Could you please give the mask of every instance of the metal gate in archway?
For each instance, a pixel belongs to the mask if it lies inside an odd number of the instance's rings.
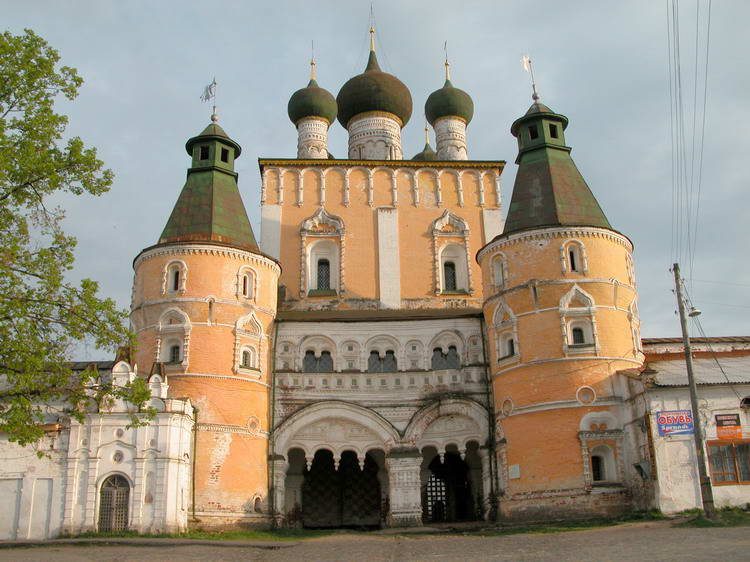
[[[126,478],[120,475],[111,475],[102,484],[100,492],[99,521],[98,530],[101,532],[110,532],[127,530],[129,516],[129,500],[130,486]]]
[[[367,454],[364,465],[360,468],[356,455],[349,451],[345,452],[340,459],[339,466],[335,468],[333,456],[329,450],[319,450],[316,454],[310,470],[305,472],[302,490],[302,515],[303,525],[308,528],[352,527],[371,527],[380,525],[381,515],[381,502],[377,463]]]

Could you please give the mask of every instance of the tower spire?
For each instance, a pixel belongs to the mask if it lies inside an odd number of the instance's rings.
[[[314,42],[315,41],[311,42],[311,59],[310,64],[311,68],[310,73],[310,81],[312,82],[316,81],[316,63],[314,53]]]
[[[446,82],[450,82],[450,64],[448,58],[447,43],[447,39],[444,44],[445,58],[444,67],[445,65],[445,76]]]

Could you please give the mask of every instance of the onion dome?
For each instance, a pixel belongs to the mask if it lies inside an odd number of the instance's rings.
[[[425,126],[425,137],[426,143],[422,151],[416,154],[411,160],[414,161],[437,161],[437,154],[430,145],[429,134],[428,128]]]
[[[398,78],[381,70],[378,63],[374,48],[374,42],[371,41],[368,63],[363,73],[352,78],[346,82],[339,92],[337,97],[339,121],[346,129],[350,120],[358,114],[373,111],[387,112],[396,115],[401,122],[401,127],[405,126],[411,117],[412,109],[412,98],[408,89]]]
[[[293,93],[288,103],[288,114],[291,121],[296,125],[301,119],[309,117],[318,117],[327,121],[329,125],[335,120],[337,113],[337,104],[332,94],[326,90],[318,86],[315,76],[315,62],[311,60],[311,78],[306,88],[300,89]]]
[[[433,125],[437,119],[444,117],[459,117],[467,124],[471,121],[474,111],[474,106],[472,98],[464,91],[453,86],[450,80],[448,63],[446,60],[446,79],[443,87],[430,94],[425,104],[425,113],[428,121]]]

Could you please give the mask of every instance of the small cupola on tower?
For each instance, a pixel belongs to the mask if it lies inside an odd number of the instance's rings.
[[[568,124],[567,117],[556,113],[540,102],[538,94],[534,91],[534,102],[526,113],[512,124],[511,133],[517,138],[519,150],[516,162],[519,166],[515,181],[509,210],[503,234],[533,228],[556,226],[590,226],[611,229],[610,224],[570,155],[571,148],[566,146],[564,132]]]
[[[302,159],[326,159],[330,157],[328,150],[327,139],[328,129],[337,116],[337,104],[332,94],[319,86],[316,80],[316,63],[313,57],[310,63],[311,67],[310,81],[306,87],[298,90],[291,96],[288,105],[288,114],[290,119],[296,126],[298,133],[297,158]]]
[[[182,242],[216,242],[254,251],[259,251],[237,184],[238,175],[234,170],[234,163],[241,153],[241,146],[230,138],[217,122],[218,118],[213,114],[211,123],[198,135],[189,139],[185,146],[187,152],[192,158],[192,166],[188,169],[186,181],[159,240],[159,244]]]
[[[430,94],[425,104],[425,115],[436,132],[437,160],[468,160],[466,129],[473,116],[474,106],[472,99],[465,91],[454,87],[450,79],[450,64],[446,58],[445,65],[445,82],[442,88]]]
[[[412,159],[414,161],[434,161],[438,159],[437,154],[430,145],[429,130],[426,125],[424,129],[425,133],[425,145],[422,151],[416,154]]]
[[[339,122],[349,131],[348,155],[350,159],[387,160],[403,160],[401,138],[401,129],[407,124],[412,112],[412,99],[408,88],[396,77],[382,71],[378,63],[375,51],[374,28],[370,28],[370,51],[367,65],[364,72],[346,82],[339,92],[337,97]]]

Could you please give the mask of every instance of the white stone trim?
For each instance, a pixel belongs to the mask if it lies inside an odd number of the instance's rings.
[[[216,246],[208,244],[177,244],[171,245],[159,246],[143,251],[136,259],[134,263],[134,269],[137,269],[143,261],[157,257],[173,255],[195,254],[202,255],[213,255],[217,256],[243,260],[253,264],[262,265],[268,267],[280,275],[281,269],[277,262],[260,254],[234,248],[222,246]]]
[[[537,240],[550,240],[563,237],[567,238],[572,237],[587,237],[607,239],[624,247],[628,252],[632,252],[633,248],[631,241],[623,235],[608,229],[593,227],[565,227],[542,228],[510,234],[506,237],[490,242],[483,248],[479,252],[476,260],[481,261],[487,253],[521,242]]]

